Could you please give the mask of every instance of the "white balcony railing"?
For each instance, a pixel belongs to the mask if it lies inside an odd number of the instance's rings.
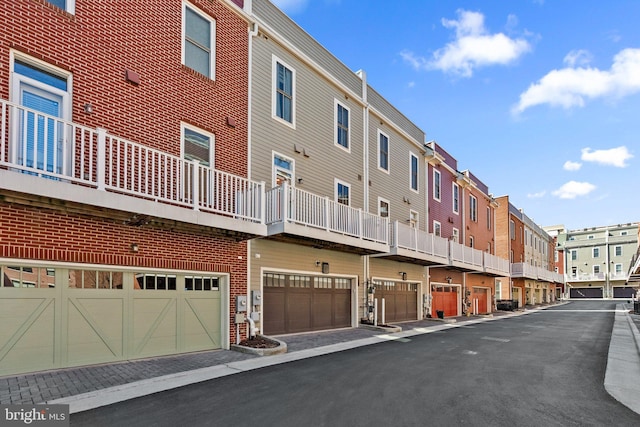
[[[489,269],[490,270],[503,273],[507,276],[510,274],[510,264],[509,260],[496,256],[486,252],[484,252],[484,264],[485,270]]]
[[[92,129],[23,107],[0,99],[2,110],[0,141],[0,165],[23,173],[95,188],[99,190],[122,193],[137,197],[256,222],[264,222],[264,184],[207,167],[155,149],[108,134],[105,129]]]
[[[291,186],[287,182],[282,185],[271,189],[266,192],[266,207],[265,220],[267,225],[285,222],[292,223],[325,230],[331,232],[384,244],[388,244],[388,219],[383,217],[365,212],[361,209],[354,208],[331,200],[327,197],[314,194]]]
[[[450,243],[451,262],[458,262],[471,265],[480,269],[482,269],[483,265],[483,251],[466,246],[463,245],[463,244],[451,241]]]
[[[419,230],[416,228],[396,221],[392,224],[391,233],[391,245],[397,247],[440,258],[444,260],[448,260],[448,240],[434,234]]]

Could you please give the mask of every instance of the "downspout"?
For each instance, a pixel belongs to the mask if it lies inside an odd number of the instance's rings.
[[[465,191],[467,187],[466,185],[461,186],[461,190],[462,196],[460,201],[461,203],[462,225],[461,238],[462,242],[458,242],[465,246],[466,238],[466,213],[465,204],[466,196]],[[469,311],[467,293],[466,283],[466,279],[467,273],[462,272],[463,304],[464,310],[463,315],[470,315]]]
[[[248,66],[247,70],[248,74],[247,91],[247,153],[247,177],[250,181],[252,173],[252,163],[251,159],[252,155],[252,64],[253,60],[252,53],[252,44],[253,39],[258,33],[258,24],[254,22],[249,24],[248,33]],[[248,240],[247,245],[246,261],[247,267],[247,278],[246,295],[247,301],[251,301],[250,289],[252,281],[251,278],[251,260],[252,240]],[[250,313],[247,313],[247,318],[249,323],[247,327],[247,334],[251,337],[255,337],[255,323],[251,318]],[[248,5],[249,9],[251,5],[249,1]],[[263,216],[262,221],[265,221]]]
[[[369,121],[370,107],[367,98],[367,78],[365,70],[360,70],[355,73],[362,80],[362,100],[364,104],[363,113],[363,196],[364,212],[369,212],[369,188],[368,184],[369,180]],[[364,312],[362,317],[371,321],[369,307],[372,302],[370,299],[372,294],[369,293],[369,288],[373,286],[370,280],[370,258],[367,254],[362,257],[363,263],[363,291]]]

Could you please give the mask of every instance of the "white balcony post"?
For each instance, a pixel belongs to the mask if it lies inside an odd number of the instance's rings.
[[[396,220],[393,225],[393,230],[392,228],[393,236],[393,243],[395,247],[399,247],[399,224],[397,220]]]
[[[97,162],[96,169],[97,189],[103,191],[105,190],[106,176],[106,159],[107,155],[106,150],[106,138],[107,130],[103,128],[96,128],[97,136]]]
[[[360,239],[362,239],[365,231],[365,228],[363,222],[363,212],[361,208],[359,208],[358,211],[358,226],[357,235],[358,235]]]
[[[328,197],[326,197],[324,198],[325,204],[325,215],[326,227],[326,231],[330,231],[330,205],[330,201]]]
[[[192,198],[193,210],[199,211],[199,181],[198,176],[199,178],[199,161],[194,159],[192,162]]]
[[[260,224],[264,224],[266,221],[266,192],[265,194],[266,185],[264,181],[261,181],[259,185],[260,191],[256,191],[259,196],[259,214]]]
[[[282,202],[281,211],[283,215],[282,221],[289,221],[291,217],[289,207],[290,202],[290,198],[289,183],[285,180],[282,185],[281,189],[283,193],[281,198]]]

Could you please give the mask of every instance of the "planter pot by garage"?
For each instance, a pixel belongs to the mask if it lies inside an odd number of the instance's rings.
[[[269,337],[263,337],[271,341],[278,343],[278,346],[269,348],[256,348],[248,346],[236,344],[232,344],[230,347],[231,350],[240,352],[250,354],[261,356],[266,356],[280,354],[287,352],[287,345],[285,342]]]

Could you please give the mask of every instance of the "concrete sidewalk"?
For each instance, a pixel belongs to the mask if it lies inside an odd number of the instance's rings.
[[[69,404],[71,414],[182,386],[264,367],[374,344],[388,340],[402,340],[412,336],[430,333],[472,324],[533,313],[554,306],[546,306],[523,311],[495,313],[491,316],[457,317],[453,323],[427,319],[396,324],[402,327],[402,332],[389,333],[363,328],[355,328],[282,336],[276,338],[287,343],[288,353],[273,356],[263,357],[233,351],[219,350],[198,353],[51,371],[11,377],[0,378],[0,404],[49,403]],[[619,379],[629,371],[627,366],[615,366],[611,359],[619,360],[628,339],[615,340],[613,335],[609,355],[607,374],[611,365],[610,387],[614,391],[606,390],[625,405],[630,406],[612,393],[623,394],[627,392],[628,379]],[[622,311],[615,316],[614,335],[625,326],[630,330],[633,323]],[[640,372],[635,380],[640,385]],[[619,389],[616,384],[623,384]]]

